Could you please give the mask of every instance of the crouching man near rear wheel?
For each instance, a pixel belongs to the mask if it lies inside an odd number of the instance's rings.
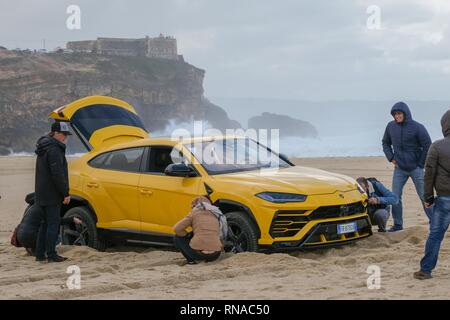
[[[181,252],[186,259],[188,264],[196,264],[197,261],[206,261],[208,262],[216,260],[220,255],[223,248],[223,240],[227,235],[227,226],[226,219],[220,209],[212,205],[209,199],[205,196],[201,196],[194,199],[191,204],[192,210],[188,215],[177,223],[174,227],[175,234],[174,241],[175,245]],[[186,230],[189,226],[193,229],[193,237],[189,240],[189,235]]]

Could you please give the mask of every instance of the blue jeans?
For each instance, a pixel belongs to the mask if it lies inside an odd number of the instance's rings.
[[[38,234],[36,245],[36,258],[44,258],[46,252],[48,258],[53,258],[57,255],[56,250],[56,245],[58,237],[60,224],[60,208],[59,204],[54,206],[41,206],[44,213],[44,219],[40,227]]]
[[[434,209],[432,223],[431,221],[430,233],[427,240],[425,248],[425,254],[420,263],[421,271],[430,274],[435,267],[437,263],[440,247],[442,241],[450,223],[450,196],[443,197],[437,197],[434,206],[431,208]]]
[[[424,169],[418,167],[411,171],[407,171],[403,170],[396,166],[394,170],[392,186],[394,194],[398,197],[399,201],[397,205],[392,205],[392,214],[395,226],[403,227],[403,216],[402,195],[403,189],[408,179],[411,178],[415,186],[416,191],[420,198],[423,205],[424,197]],[[423,208],[430,221],[431,220],[432,210]]]

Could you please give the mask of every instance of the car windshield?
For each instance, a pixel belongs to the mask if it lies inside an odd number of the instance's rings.
[[[280,168],[289,167],[290,165],[276,154],[261,144],[249,138],[237,138],[233,139],[221,139],[210,141],[202,141],[184,145],[195,157],[199,161],[209,174],[217,174],[237,172],[253,170],[265,168]]]

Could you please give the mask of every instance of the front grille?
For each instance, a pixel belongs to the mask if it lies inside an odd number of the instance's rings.
[[[365,208],[361,201],[349,204],[342,205],[326,206],[320,207],[315,210],[308,216],[309,220],[317,220],[321,219],[334,218],[343,217],[365,212]]]
[[[298,233],[304,226],[308,222],[305,216],[301,216],[307,211],[297,210],[299,211],[280,211],[276,213],[272,221],[272,222],[269,234],[274,238],[281,237],[291,237]]]
[[[269,233],[273,238],[282,237],[290,237],[294,236],[310,221],[324,219],[343,217],[365,212],[365,206],[360,202],[356,202],[350,204],[320,207],[316,209],[308,215],[304,214],[309,210],[281,210],[276,212],[272,221]]]

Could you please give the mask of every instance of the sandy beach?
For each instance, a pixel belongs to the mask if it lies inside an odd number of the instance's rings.
[[[205,264],[180,266],[182,255],[172,250],[148,247],[114,247],[105,252],[99,252],[86,247],[60,247],[59,252],[71,259],[61,264],[39,264],[26,254],[24,249],[11,246],[9,242],[13,229],[19,222],[25,207],[24,196],[34,190],[34,157],[0,157],[0,299],[450,299],[450,238],[448,234],[443,243],[437,268],[433,274],[434,278],[427,281],[413,280],[412,273],[417,270],[419,261],[422,256],[428,228],[428,224],[411,180],[404,189],[404,210],[405,230],[394,234],[379,234],[374,227],[374,236],[353,244],[336,248],[286,254],[265,254],[259,253],[225,254],[217,261]],[[355,178],[361,175],[376,177],[390,188],[392,167],[383,157],[361,158],[318,158],[294,159],[294,163],[349,175]],[[71,265],[78,265],[81,271],[81,290],[69,290],[66,285],[67,269]],[[381,289],[369,290],[366,283],[368,277],[367,268],[371,265],[379,266],[381,271]],[[387,225],[392,225],[392,218]]]

